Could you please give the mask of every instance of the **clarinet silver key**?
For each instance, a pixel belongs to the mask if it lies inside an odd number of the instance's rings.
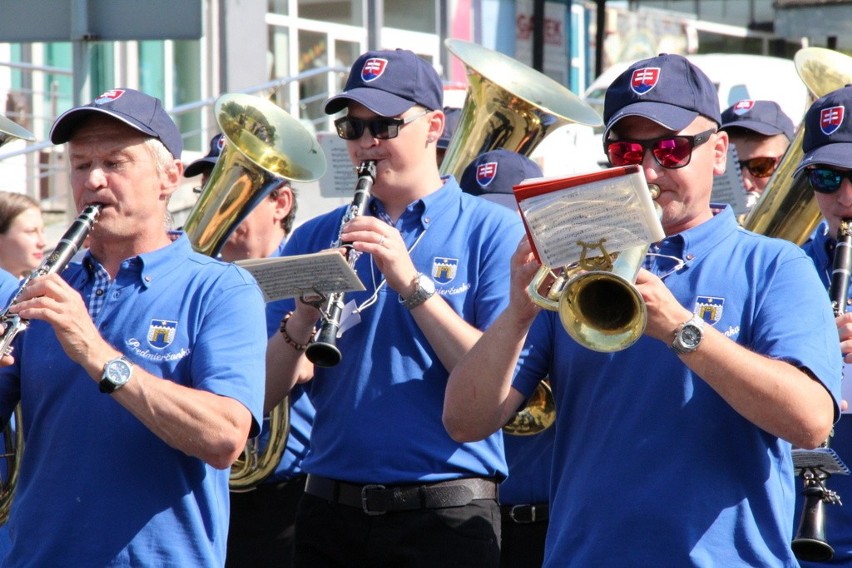
[[[65,268],[84,242],[95,222],[103,206],[99,204],[94,204],[86,207],[62,236],[52,252],[44,258],[40,265],[22,280],[17,291],[7,307],[0,314],[0,328],[3,332],[0,336],[0,355],[9,355],[12,351],[12,343],[16,336],[28,327],[29,321],[16,314],[12,314],[9,310],[19,299],[23,291],[32,280],[40,276],[61,272]]]

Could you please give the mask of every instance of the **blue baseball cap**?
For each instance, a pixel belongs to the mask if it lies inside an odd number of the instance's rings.
[[[497,149],[479,155],[464,169],[459,184],[463,192],[476,196],[480,196],[509,207],[517,210],[517,204],[513,192],[513,187],[525,179],[541,177],[543,173],[539,165],[522,154],[504,149]]]
[[[786,136],[788,140],[793,140],[795,128],[792,121],[775,101],[763,100],[744,99],[737,102],[723,111],[721,115],[722,122],[720,130],[741,128],[767,136],[782,134]]]
[[[682,130],[701,114],[721,125],[720,107],[717,90],[707,75],[683,56],[674,54],[661,54],[658,56],[636,62],[614,80],[606,92],[603,117],[606,125],[603,141],[607,141],[610,130],[621,119],[630,116],[644,117],[674,132]]]
[[[362,54],[353,65],[342,93],[327,100],[324,111],[328,114],[335,114],[343,110],[351,102],[360,103],[380,116],[389,117],[398,116],[416,104],[431,110],[442,109],[443,88],[440,78],[432,65],[408,50],[397,49],[385,51],[372,51]]]
[[[809,108],[805,115],[802,147],[804,155],[795,172],[797,174],[810,164],[820,164],[842,168],[852,168],[852,109],[852,85],[847,85],[816,100]]]
[[[186,167],[184,171],[184,177],[191,178],[211,170],[215,166],[225,141],[224,136],[220,133],[211,138],[210,143],[210,149],[207,155],[196,160]]]
[[[159,139],[175,158],[179,158],[182,151],[182,136],[175,123],[164,109],[160,100],[156,98],[136,90],[124,88],[118,88],[107,91],[88,104],[70,109],[59,116],[54,123],[49,134],[50,140],[55,144],[61,144],[69,141],[73,136],[75,131],[84,119],[94,114],[105,114],[118,120],[149,136]]]
[[[462,109],[455,107],[444,107],[443,111],[445,116],[444,129],[442,134],[437,142],[437,148],[441,150],[446,150],[457,128]]]

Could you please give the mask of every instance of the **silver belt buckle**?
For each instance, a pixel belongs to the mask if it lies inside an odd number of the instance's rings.
[[[528,524],[536,522],[536,505],[514,505],[510,510],[510,517],[515,523],[522,524]],[[524,507],[528,507],[530,511],[530,519],[520,519],[516,517],[516,510],[519,511]]]
[[[372,516],[384,515],[388,511],[373,511],[368,508],[367,497],[366,492],[371,489],[382,490],[386,489],[385,485],[377,484],[370,484],[362,487],[361,492],[361,503],[363,512],[367,515]]]

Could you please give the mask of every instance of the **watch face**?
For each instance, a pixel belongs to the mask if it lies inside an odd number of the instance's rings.
[[[697,326],[691,325],[687,325],[682,329],[681,338],[682,343],[688,347],[694,347],[700,342],[702,335],[701,330]]]
[[[126,361],[119,359],[110,362],[106,370],[106,374],[108,379],[115,384],[124,384],[129,380],[132,372],[131,367]]]

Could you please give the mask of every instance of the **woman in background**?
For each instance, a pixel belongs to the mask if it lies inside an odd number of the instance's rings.
[[[44,237],[44,223],[40,206],[31,198],[23,194],[4,191],[0,191],[0,267],[17,277],[26,276],[41,263],[46,245]]]

